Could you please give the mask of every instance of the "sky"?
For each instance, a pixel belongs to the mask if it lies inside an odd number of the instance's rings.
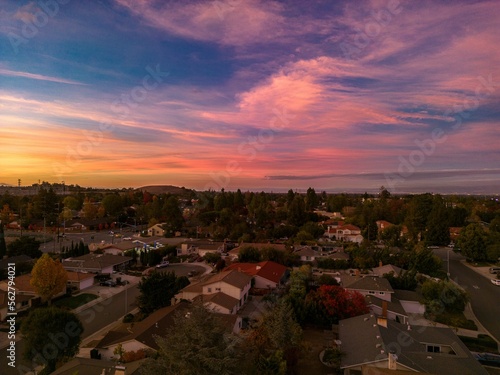
[[[207,1],[113,0],[103,1],[49,0],[35,1],[3,0],[0,4],[0,183],[28,185],[43,181],[99,187],[135,187],[165,184],[204,190],[253,190],[282,191],[312,187],[319,191],[374,192],[384,185],[390,192],[500,193],[500,1],[319,1],[227,0]]]

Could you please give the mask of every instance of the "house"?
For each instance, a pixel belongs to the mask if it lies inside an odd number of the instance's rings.
[[[488,373],[471,354],[452,329],[428,326],[412,326],[399,323],[383,317],[376,317],[373,313],[339,321],[339,348],[344,354],[341,359],[341,368],[345,375],[358,374],[369,374],[368,369],[380,370],[388,369],[387,374],[403,371],[416,372],[431,374],[487,375]]]
[[[136,242],[130,241],[123,241],[118,243],[110,244],[106,244],[102,246],[98,246],[95,250],[102,250],[104,254],[121,255],[130,250],[133,250],[139,247]]]
[[[166,223],[162,223],[160,224],[156,224],[147,229],[147,232],[148,236],[161,236],[161,237],[165,236],[166,231],[165,230],[163,227]]]
[[[186,241],[181,244],[180,248],[177,248],[177,255],[188,255],[195,254],[201,257],[208,253],[225,253],[227,249],[227,243],[223,242],[205,241],[197,240],[189,240],[191,241]]]
[[[349,290],[356,291],[365,296],[369,295],[378,297],[379,299],[387,301],[391,301],[394,291],[391,286],[389,282],[386,278],[374,277],[369,276],[360,278],[358,277],[346,276],[342,276],[342,285],[345,289]]]
[[[62,263],[63,267],[68,271],[96,273],[111,273],[115,271],[125,270],[133,259],[131,257],[108,254],[90,254],[86,254],[78,257],[64,259]]]
[[[15,289],[16,297],[16,308],[18,308],[17,312],[28,309],[41,303],[41,298],[36,292],[34,287],[30,284],[31,278],[31,274],[26,274],[24,275],[16,276],[15,281],[15,285],[10,287]],[[0,289],[3,293],[7,293],[9,291],[8,280],[0,281]],[[62,290],[54,295],[53,298],[56,298],[62,296],[66,293],[66,288],[63,288]],[[2,309],[3,304],[0,302],[0,309]],[[4,300],[4,304],[6,303]]]
[[[401,274],[404,270],[401,268],[390,264],[384,265],[380,262],[378,267],[373,268],[372,271],[375,276],[382,277],[386,274],[393,274],[393,276],[397,277],[401,275]]]
[[[167,335],[170,328],[173,326],[175,317],[184,314],[188,314],[190,306],[189,302],[182,301],[174,305],[162,308],[154,312],[142,321],[121,330],[110,331],[96,344],[96,348],[103,359],[113,359],[115,355],[114,350],[120,343],[125,351],[150,350],[158,351],[159,349],[154,337],[156,335]],[[238,333],[241,328],[242,322],[241,317],[234,315],[221,316],[223,321],[226,326],[228,332]]]
[[[251,284],[252,277],[235,269],[223,271],[218,274],[209,276],[198,283],[189,285],[180,291],[175,297],[176,301],[185,300],[193,301],[199,299],[206,303],[206,306],[213,311],[228,314],[235,314],[243,305],[247,301]]]
[[[390,227],[395,225],[385,220],[377,220],[376,223],[378,230],[379,233]]]
[[[257,263],[233,263],[224,270],[237,270],[246,274],[252,277],[254,281],[253,284],[255,288],[264,289],[274,289],[285,282],[289,274],[288,268],[278,263],[271,261],[265,261]]]
[[[80,291],[92,286],[94,283],[94,274],[88,273],[76,272],[70,271],[66,271],[68,276],[67,284],[69,287],[73,287]]]
[[[124,364],[118,364],[114,361],[94,359],[88,358],[76,357],[63,365],[52,373],[52,375],[73,375],[77,374],[94,375],[140,375],[140,368],[144,361],[145,360],[140,360]]]
[[[328,225],[325,234],[328,238],[333,239],[340,241],[348,242],[361,243],[363,239],[360,228],[354,225],[350,224],[342,224],[336,223],[338,224]]]

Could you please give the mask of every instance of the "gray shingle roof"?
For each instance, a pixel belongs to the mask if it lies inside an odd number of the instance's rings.
[[[346,286],[346,288],[356,290],[380,291],[392,293],[394,291],[391,286],[388,280],[384,278],[376,277],[363,277],[358,279]]]
[[[450,328],[446,328],[423,326],[414,326],[408,331],[407,326],[393,321],[387,321],[387,327],[377,324],[377,318],[372,314],[368,314],[343,320],[339,323],[339,334],[341,342],[341,350],[346,353],[342,360],[342,368],[352,367],[357,365],[373,363],[387,360],[388,351],[395,350],[397,357],[397,362],[403,366],[416,371],[436,374],[487,375],[486,371],[474,358],[470,352]],[[437,353],[431,353],[427,351],[427,344],[449,346],[455,354]]]

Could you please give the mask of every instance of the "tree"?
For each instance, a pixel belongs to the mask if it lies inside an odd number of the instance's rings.
[[[337,324],[340,320],[364,314],[369,312],[365,299],[361,294],[355,291],[347,290],[339,286],[327,285],[322,285],[315,291],[309,292],[306,298],[306,305],[310,321],[322,326],[331,326],[331,324]]]
[[[316,207],[318,204],[319,200],[314,189],[314,188],[309,187],[306,194],[305,205],[305,209],[308,211],[313,211]]]
[[[480,224],[476,223],[472,223],[467,226],[461,233],[457,241],[457,245],[462,251],[463,255],[470,259],[474,261],[481,261],[486,260],[487,256],[487,251],[486,234],[483,228]]]
[[[121,196],[117,194],[109,194],[104,197],[102,201],[102,205],[104,208],[107,214],[111,216],[111,217],[115,217],[119,215],[123,210],[123,204]]]
[[[169,230],[174,231],[181,229],[184,223],[184,219],[182,215],[182,211],[180,210],[177,198],[174,196],[170,196],[166,201],[163,207],[164,212],[165,216],[165,220],[166,226]]]
[[[442,261],[439,257],[434,254],[432,250],[424,246],[422,242],[416,246],[414,251],[411,256],[410,263],[410,268],[415,271],[426,274],[432,276],[438,276],[442,270]]]
[[[40,242],[33,237],[28,236],[24,236],[17,239],[11,243],[7,247],[7,253],[9,256],[24,255],[30,256],[32,258],[37,258],[41,256],[42,252],[39,250],[40,246]]]
[[[43,254],[41,258],[38,259],[33,268],[30,283],[35,289],[36,293],[40,295],[50,305],[52,297],[65,289],[68,277],[66,271],[60,262],[54,260],[47,254]]]
[[[305,203],[303,197],[298,194],[293,198],[293,200],[289,206],[287,215],[287,219],[289,224],[295,226],[300,226],[304,224],[306,220],[305,209]]]
[[[162,307],[169,306],[171,303],[171,299],[183,288],[189,284],[189,280],[185,277],[176,277],[175,273],[171,272],[155,272],[148,276],[143,276],[138,286],[140,291],[140,294],[138,298],[138,305],[142,313],[148,314]]]
[[[4,259],[3,258],[7,253],[7,249],[5,239],[4,229],[4,225],[2,221],[0,219],[0,259]]]
[[[450,225],[450,220],[449,220],[447,211],[443,201],[441,197],[436,197],[434,200],[434,204],[427,221],[427,230],[425,234],[425,238],[427,245],[433,245],[444,246],[450,244],[450,233],[449,229]]]
[[[74,313],[52,306],[52,307],[32,309],[21,326],[21,330],[25,344],[25,349],[24,354],[25,358],[32,361],[37,365],[45,365],[49,373],[54,371],[57,362],[73,357],[78,353],[83,327],[79,319]]]
[[[259,250],[254,247],[250,246],[246,246],[241,249],[240,250],[238,256],[239,261],[243,263],[248,262],[253,262],[258,263],[261,259],[261,255],[259,251]]]
[[[443,311],[455,312],[459,313],[464,311],[465,307],[469,300],[469,297],[466,292],[452,282],[446,281],[435,282],[431,280],[427,280],[422,285],[421,291],[425,301],[426,307],[429,308],[427,312],[439,315]]]
[[[201,375],[222,374],[220,375],[240,374],[241,370],[239,366],[240,358],[237,348],[238,338],[231,333],[228,333],[219,315],[209,312],[200,304],[193,304],[188,311],[184,309],[175,314],[173,327],[165,337],[156,336],[155,340],[159,348],[158,359],[148,359],[141,367],[141,374],[154,375],[172,374],[185,375],[197,374]]]

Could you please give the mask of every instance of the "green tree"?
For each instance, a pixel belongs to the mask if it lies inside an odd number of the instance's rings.
[[[39,294],[50,306],[52,297],[65,290],[68,278],[67,273],[60,262],[52,259],[46,252],[37,261],[33,267],[30,283],[34,288],[37,294]]]
[[[54,371],[57,363],[62,360],[66,360],[74,356],[78,353],[83,327],[79,319],[74,313],[52,306],[52,307],[32,309],[21,325],[21,330],[25,347],[24,356],[34,364],[46,366],[47,374]]]
[[[238,258],[240,262],[253,262],[257,263],[261,260],[261,256],[260,251],[256,248],[252,246],[244,246],[243,248],[239,250]]]
[[[466,292],[452,282],[450,281],[444,281],[436,282],[432,280],[427,280],[422,284],[421,293],[424,298],[426,306],[429,307],[429,312],[436,314],[446,311],[459,313],[464,311],[465,307],[469,300],[469,297]],[[437,311],[436,308],[440,308],[441,311]]]
[[[287,216],[288,223],[291,225],[297,226],[299,227],[305,223],[306,219],[305,209],[305,205],[303,197],[297,194],[289,206]]]
[[[203,375],[222,374],[220,375],[240,374],[242,370],[239,366],[240,358],[239,350],[237,350],[238,338],[231,333],[228,333],[219,315],[209,312],[200,304],[193,304],[189,311],[184,310],[177,313],[174,319],[174,325],[165,337],[156,336],[155,341],[159,347],[158,358],[154,359],[148,359],[141,367],[141,374],[148,375],[161,375],[166,374],[189,375],[196,374]]]
[[[416,246],[414,251],[411,256],[410,263],[410,268],[415,271],[426,274],[432,276],[438,276],[442,270],[442,262],[440,258],[434,254],[432,250],[427,248],[421,243]]]
[[[40,242],[33,237],[29,236],[23,236],[10,243],[7,247],[7,253],[9,256],[24,255],[30,256],[32,258],[37,258],[41,256],[42,252],[39,250],[40,246]]]
[[[444,246],[450,244],[450,231],[449,233],[450,221],[448,216],[448,212],[441,197],[435,197],[433,207],[429,215],[426,226],[427,226],[427,230],[425,234],[425,239],[427,244],[430,245]]]
[[[5,239],[4,229],[4,225],[2,221],[0,219],[0,259],[2,259],[7,253],[7,249]]]
[[[305,205],[305,209],[308,211],[312,211],[317,207],[319,200],[314,188],[309,187],[306,194]]]
[[[165,224],[167,228],[172,231],[176,231],[181,229],[184,223],[184,219],[181,211],[179,207],[178,200],[175,196],[170,196],[166,201],[163,207],[164,214],[165,218]]]
[[[140,294],[138,298],[138,305],[141,311],[146,314],[149,314],[162,307],[170,306],[172,298],[183,288],[189,284],[189,280],[185,277],[176,277],[175,273],[171,272],[154,272],[148,276],[143,276],[138,286],[140,291]]]
[[[104,197],[102,201],[102,205],[104,208],[107,214],[112,217],[116,217],[121,213],[123,212],[123,202],[121,196],[117,194],[109,194]]]
[[[462,232],[461,232],[457,242],[458,247],[461,249],[463,255],[470,259],[474,261],[482,261],[486,260],[487,256],[487,244],[486,233],[481,225],[477,223],[473,223],[466,226]]]

